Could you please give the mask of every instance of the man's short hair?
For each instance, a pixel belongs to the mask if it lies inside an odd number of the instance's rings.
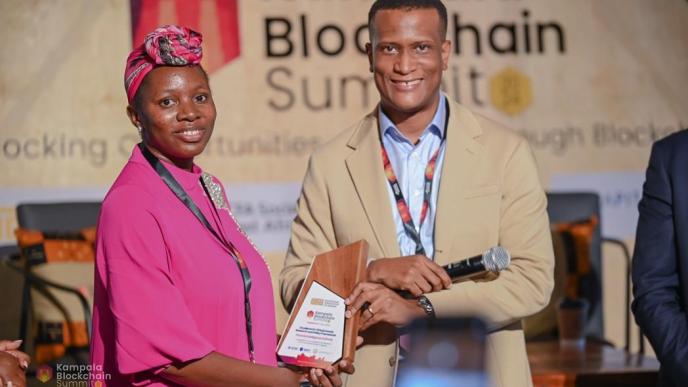
[[[370,8],[368,16],[368,25],[371,43],[372,42],[374,30],[373,21],[378,11],[383,10],[402,10],[407,11],[417,9],[435,9],[440,17],[440,33],[442,38],[446,38],[448,21],[446,8],[441,0],[376,0]]]

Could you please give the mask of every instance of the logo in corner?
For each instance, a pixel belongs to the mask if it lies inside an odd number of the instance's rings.
[[[53,370],[50,366],[46,365],[42,365],[37,368],[36,373],[36,379],[43,383],[45,383],[49,381],[53,378]]]

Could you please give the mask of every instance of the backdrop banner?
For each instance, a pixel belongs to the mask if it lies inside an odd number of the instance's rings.
[[[125,113],[126,99],[123,87],[124,62],[133,45],[157,25],[171,23],[185,24],[204,34],[204,65],[209,71],[218,114],[214,136],[198,164],[227,184],[232,207],[255,241],[269,256],[280,257],[286,248],[297,195],[310,152],[374,108],[378,98],[366,58],[368,0],[146,0],[112,1],[71,0],[37,1],[7,0],[0,2],[0,33],[5,37],[0,74],[0,244],[14,242],[14,205],[25,200],[101,199],[139,140]],[[452,42],[452,53],[442,86],[450,97],[524,135],[532,145],[545,187],[555,190],[593,190],[603,194],[603,233],[629,240],[633,237],[637,203],[652,142],[688,125],[688,22],[688,0],[445,0],[449,12],[448,37]],[[623,220],[612,224],[605,219],[614,215]]]

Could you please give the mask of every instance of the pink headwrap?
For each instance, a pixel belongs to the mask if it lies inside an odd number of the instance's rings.
[[[131,105],[145,75],[155,68],[161,66],[181,66],[199,64],[202,58],[202,50],[201,46],[202,38],[201,34],[186,27],[171,25],[165,25],[158,28],[146,36],[143,43],[132,51],[128,57],[125,70],[124,84],[129,104]]]

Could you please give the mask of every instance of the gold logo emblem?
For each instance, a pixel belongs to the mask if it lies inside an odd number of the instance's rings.
[[[46,365],[41,365],[43,366],[38,367],[36,371],[36,379],[37,379],[43,383],[45,383],[51,380],[53,376],[53,370],[50,366]]]
[[[513,116],[521,113],[532,104],[532,88],[530,79],[524,74],[517,70],[511,67],[507,67],[493,76],[490,80],[490,95],[491,101],[495,108],[508,115]]]

